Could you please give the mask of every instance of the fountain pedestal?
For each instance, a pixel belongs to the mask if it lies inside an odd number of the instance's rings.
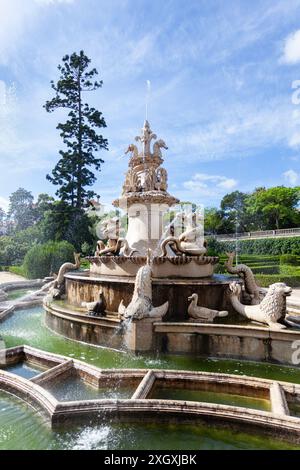
[[[153,323],[158,322],[157,318],[147,318],[140,320],[134,320],[128,323],[124,336],[124,346],[130,351],[136,353],[140,353],[153,351],[154,343],[154,332]]]

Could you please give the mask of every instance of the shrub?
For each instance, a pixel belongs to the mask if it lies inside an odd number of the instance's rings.
[[[285,238],[269,238],[259,239],[239,240],[236,244],[236,240],[228,241],[214,241],[208,240],[208,244],[212,243],[213,249],[217,250],[219,254],[237,250],[239,254],[244,255],[278,255],[287,254],[300,255],[300,237],[287,237]]]
[[[293,287],[300,287],[300,275],[296,276],[288,276],[279,274],[271,275],[264,274],[260,274],[255,276],[255,278],[258,284],[262,287],[267,287],[271,284],[278,282],[283,282],[287,284],[288,286]]]
[[[9,272],[25,277],[26,277],[25,272],[23,266],[10,266],[8,270],[9,270]]]
[[[283,265],[287,265],[296,266],[299,264],[298,259],[299,258],[295,255],[289,254],[285,254],[280,256],[280,264]]]
[[[61,242],[49,242],[45,244],[39,244],[32,247],[25,256],[23,266],[26,277],[31,279],[38,278],[42,278],[58,272],[60,266],[65,262],[74,261],[74,256],[73,254],[75,250],[73,246],[69,242],[63,241]]]

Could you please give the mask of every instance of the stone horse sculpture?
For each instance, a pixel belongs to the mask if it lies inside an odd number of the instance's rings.
[[[281,282],[270,285],[264,298],[258,305],[244,305],[240,302],[241,292],[241,286],[236,282],[234,282],[229,284],[229,297],[234,308],[240,315],[250,320],[266,324],[275,329],[282,329],[287,327],[279,322],[285,320],[286,310],[286,297],[290,295],[292,291],[292,288]]]
[[[131,153],[131,155],[133,158],[137,158],[138,156],[138,149],[136,145],[132,144],[130,144],[125,152],[125,155],[129,153]]]
[[[145,318],[156,318],[161,319],[167,312],[169,305],[168,301],[158,307],[154,307],[152,303],[152,274],[151,267],[148,260],[146,265],[141,267],[138,271],[136,276],[133,296],[129,305],[125,307],[122,300],[119,305],[118,312],[121,319],[141,320]]]
[[[266,289],[259,287],[256,283],[255,277],[251,269],[247,265],[243,264],[239,264],[234,267],[233,262],[235,256],[235,252],[227,253],[228,259],[224,264],[227,271],[231,274],[236,274],[244,280],[245,289],[251,300],[251,305],[258,305],[263,298],[267,291]]]
[[[153,144],[153,156],[156,156],[162,158],[162,155],[161,148],[165,148],[163,149],[168,150],[168,148],[164,140],[160,139]]]

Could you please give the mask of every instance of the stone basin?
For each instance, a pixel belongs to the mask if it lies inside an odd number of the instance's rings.
[[[152,268],[153,278],[166,278],[170,277],[179,278],[197,278],[209,277],[213,275],[214,267],[220,259],[216,256],[192,255],[194,256],[187,255],[183,256],[155,256],[152,261]],[[134,256],[130,257],[122,256],[100,256],[96,257],[89,257],[85,258],[91,263],[90,273],[94,275],[126,276],[131,277],[136,275],[139,268],[147,263],[147,258],[144,256]]]
[[[180,321],[188,321],[188,297],[194,293],[198,294],[199,304],[205,307],[220,310],[227,310],[234,315],[233,308],[227,298],[226,292],[229,285],[232,280],[238,280],[235,277],[222,275],[215,275],[208,277],[198,279],[190,278],[166,277],[163,279],[153,277],[152,283],[153,301],[155,307],[169,300],[169,309],[163,321],[173,320]],[[100,286],[102,289],[106,305],[106,310],[110,312],[117,312],[122,299],[125,305],[129,304],[133,295],[135,276],[101,275],[94,274],[93,272],[78,272],[65,274],[66,282],[67,303],[76,307],[80,307],[82,302],[90,302],[94,301],[98,298]]]

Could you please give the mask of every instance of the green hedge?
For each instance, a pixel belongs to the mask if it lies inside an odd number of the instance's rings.
[[[249,266],[254,274],[279,274],[280,272],[279,266],[263,266],[265,265],[254,267],[249,265]]]
[[[23,266],[10,266],[8,269],[10,273],[16,274],[21,276],[26,277],[25,272]]]
[[[278,274],[278,275],[259,274],[255,276],[255,278],[258,284],[262,287],[267,287],[271,284],[278,282],[283,282],[287,284],[288,286],[293,287],[300,287],[300,276],[287,276]]]
[[[283,265],[287,265],[296,266],[300,264],[296,255],[288,254],[284,254],[280,256],[280,264]]]
[[[65,262],[70,262],[74,261],[74,247],[68,241],[64,241],[60,242],[49,242],[45,244],[39,244],[32,247],[28,252],[25,257],[23,265],[25,276],[30,279],[42,278],[58,272],[60,266]]]
[[[209,254],[218,254],[235,251],[238,246],[238,253],[248,255],[252,254],[257,255],[278,255],[287,254],[300,255],[300,237],[288,237],[284,238],[271,238],[259,239],[239,240],[236,245],[235,240],[231,241],[219,241],[212,238],[208,238]]]

